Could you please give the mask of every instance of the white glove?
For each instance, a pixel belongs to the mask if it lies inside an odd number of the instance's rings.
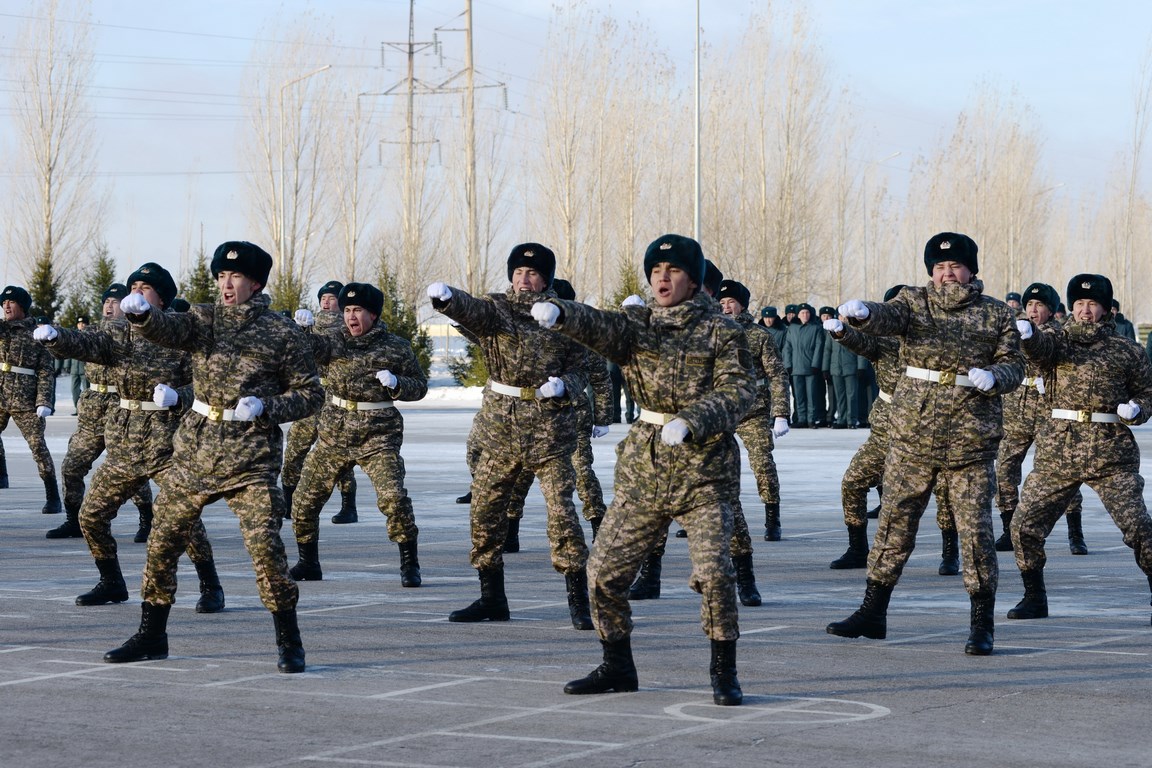
[[[148,313],[150,306],[149,302],[142,294],[136,293],[130,293],[120,301],[121,310],[127,314],[144,314]]]
[[[260,416],[264,411],[264,407],[260,398],[253,396],[244,396],[239,399],[234,412],[235,418],[239,420],[253,420]]]
[[[50,407],[46,406],[37,406],[36,411],[37,417],[44,419],[51,415],[52,415],[53,411]]]
[[[442,302],[448,302],[452,297],[452,293],[449,287],[444,282],[433,282],[427,288],[427,295],[432,299]]]
[[[609,425],[600,426],[598,425],[594,425],[592,431],[592,438],[599,438],[609,434],[610,429]]]
[[[824,330],[834,333],[837,333],[843,331],[844,327],[842,322],[836,318],[831,318],[824,321],[823,326]]]
[[[176,405],[179,399],[177,391],[165,384],[159,383],[154,387],[153,401],[156,405],[164,407],[170,407]]]
[[[1030,338],[1033,334],[1031,321],[1026,320],[1016,320],[1016,327],[1022,340]]]
[[[1122,403],[1117,406],[1117,415],[1124,420],[1133,420],[1140,412],[1140,406],[1131,400],[1127,403]]]
[[[302,327],[310,327],[314,325],[315,321],[313,313],[309,310],[305,308],[300,308],[294,314],[294,320],[296,324]]]
[[[790,428],[788,419],[783,417],[776,417],[774,423],[772,431],[775,438],[779,438],[784,436],[789,433]]]
[[[989,371],[979,368],[970,368],[967,374],[968,378],[977,389],[983,392],[991,391],[996,384],[994,375]]]
[[[664,444],[671,446],[675,446],[680,444],[685,440],[689,433],[689,425],[682,419],[676,418],[663,426],[661,433],[661,439]]]
[[[395,387],[397,384],[397,377],[388,370],[387,369],[376,372],[375,376],[383,387],[390,389]]]
[[[1046,392],[1044,380],[1042,377],[1038,376],[1035,379],[1035,387],[1037,391],[1040,395],[1044,395]]]
[[[559,397],[564,395],[566,391],[565,383],[559,378],[555,377],[550,377],[542,386],[536,390],[536,396],[542,399]]]
[[[549,302],[538,302],[532,305],[531,312],[532,316],[542,328],[549,329],[554,326],[560,315],[560,308]]]
[[[45,324],[37,326],[33,331],[33,336],[34,340],[42,342],[54,340],[59,335],[57,331],[53,326]]]
[[[621,303],[621,307],[636,306],[646,306],[644,299],[638,295],[632,294],[625,298]]]
[[[837,313],[839,315],[862,320],[868,318],[870,314],[868,307],[860,300],[853,299],[839,306]]]

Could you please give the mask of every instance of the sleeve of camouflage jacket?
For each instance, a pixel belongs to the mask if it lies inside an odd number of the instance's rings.
[[[588,379],[592,391],[593,423],[598,426],[609,425],[612,421],[612,393],[611,378],[608,371],[607,362],[604,358],[589,349],[586,354]]]
[[[763,332],[764,339],[760,350],[761,364],[767,377],[773,413],[774,417],[788,418],[790,414],[789,389],[789,382],[787,372],[784,366],[771,333]]]
[[[425,397],[427,393],[427,379],[414,351],[406,340],[400,337],[395,337],[404,344],[397,346],[398,356],[402,358],[390,371],[397,377],[397,385],[392,388],[381,388],[391,400],[416,401]]]

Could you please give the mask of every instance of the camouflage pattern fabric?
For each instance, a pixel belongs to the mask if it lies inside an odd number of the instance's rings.
[[[35,415],[37,406],[55,407],[55,365],[51,355],[31,337],[37,323],[31,318],[10,321],[0,319],[0,363],[35,371],[34,375],[10,371],[0,371],[0,433],[6,429],[10,420],[14,421],[28,444],[42,480],[55,482],[55,467],[44,437],[44,420]],[[0,440],[0,461],[5,458],[3,444]]]
[[[772,452],[774,448],[773,427],[775,418],[789,418],[789,378],[771,332],[755,322],[751,314],[746,311],[733,318],[744,331],[753,363],[753,372],[757,382],[757,398],[736,431],[745,447],[761,501],[766,504],[778,504],[780,500],[778,473]],[[749,553],[733,549],[734,557]],[[737,521],[737,531],[742,527]],[[734,506],[739,504],[738,495]]]

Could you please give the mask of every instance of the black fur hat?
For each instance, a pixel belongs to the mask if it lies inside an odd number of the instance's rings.
[[[1068,283],[1066,296],[1067,306],[1072,307],[1077,299],[1092,299],[1101,305],[1107,310],[1111,308],[1113,297],[1112,285],[1109,279],[1103,275],[1083,273],[1075,276]]]
[[[674,234],[666,234],[653,241],[646,249],[643,264],[646,280],[650,283],[652,270],[658,263],[669,263],[685,271],[697,286],[703,287],[705,279],[705,259],[699,243],[691,238]]]
[[[555,256],[552,250],[538,243],[524,243],[514,247],[507,260],[507,275],[510,282],[515,270],[520,267],[529,267],[535,270],[545,278],[547,288],[552,286],[555,274],[556,264]]]
[[[366,283],[353,283],[346,284],[339,294],[338,301],[341,312],[347,306],[360,306],[379,318],[383,308],[384,297],[382,292],[373,285]]]
[[[1029,285],[1025,290],[1020,298],[1022,304],[1025,308],[1030,300],[1038,300],[1044,303],[1048,307],[1051,312],[1055,313],[1060,305],[1059,295],[1053,287],[1044,283],[1037,282]]]
[[[341,291],[344,287],[344,284],[336,280],[330,280],[322,286],[317,293],[317,300],[321,299],[323,295],[330,294],[339,297]]]
[[[768,306],[762,307],[760,313],[761,317],[768,317],[777,318],[779,317],[778,312],[776,307],[770,305]]]
[[[101,304],[109,298],[122,299],[126,297],[129,291],[125,285],[120,283],[113,283],[106,289],[101,298]]]
[[[553,278],[552,287],[559,299],[576,301],[576,293],[571,283],[565,279],[557,278]]]
[[[229,241],[220,245],[216,250],[212,259],[210,269],[214,279],[223,271],[239,272],[262,287],[266,287],[268,279],[273,263],[272,257],[260,247],[247,241]]]
[[[730,280],[723,280],[719,285],[719,289],[716,295],[717,300],[728,298],[735,300],[744,310],[748,309],[750,301],[750,292],[748,288],[738,281]]]
[[[173,312],[182,313],[189,311],[191,305],[185,298],[177,297],[172,300],[170,308]]]
[[[714,263],[709,260],[705,259],[704,287],[710,295],[719,300],[719,295],[720,287],[724,279],[723,273]]]
[[[163,267],[153,262],[149,262],[141,266],[128,276],[124,284],[130,289],[135,282],[144,282],[153,288],[159,296],[163,308],[167,309],[177,293],[177,287],[170,273]]]
[[[969,236],[958,233],[944,232],[932,237],[926,244],[924,254],[924,263],[930,276],[935,264],[946,261],[951,261],[959,263],[965,266],[975,275],[978,271],[978,246]]]
[[[908,287],[903,284],[898,284],[889,288],[885,293],[882,301],[887,302],[896,297],[903,288]]]
[[[28,291],[22,287],[9,285],[0,293],[0,304],[4,301],[14,301],[27,313],[30,309],[32,301],[31,297]]]

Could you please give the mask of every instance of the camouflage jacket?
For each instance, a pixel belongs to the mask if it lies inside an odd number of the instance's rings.
[[[541,294],[509,290],[477,298],[460,289],[452,288],[453,295],[448,302],[433,301],[433,308],[455,321],[472,336],[481,348],[492,382],[533,391],[545,383],[549,377],[557,377],[564,381],[565,393],[558,398],[522,398],[497,393],[485,386],[481,408],[474,422],[474,430],[486,440],[501,440],[508,449],[535,463],[572,452],[576,445],[575,402],[587,398],[587,357],[581,347],[560,335],[541,328],[531,315],[532,304],[555,296],[551,291]]]
[[[991,391],[901,376],[893,394],[890,450],[911,460],[955,467],[994,459],[1002,436],[1002,405],[1000,396],[1016,389],[1023,379],[1024,367],[1013,310],[1003,302],[984,295],[982,281],[975,280],[967,284],[952,283],[941,286],[906,287],[888,303],[865,302],[871,314],[864,320],[851,320],[852,325],[869,334],[900,337],[899,366],[963,374],[973,367],[988,370],[996,381]]]
[[[633,398],[643,409],[685,420],[691,433],[683,444],[671,447],[661,442],[662,425],[636,420],[618,446],[615,490],[648,505],[656,505],[664,509],[685,510],[730,499],[733,483],[738,481],[739,455],[733,433],[757,397],[753,360],[744,331],[733,321],[715,312],[710,298],[700,295],[673,307],[630,306],[619,312],[602,311],[583,304],[552,299],[563,313],[555,329],[577,340],[620,367]]]
[[[403,436],[403,417],[395,407],[369,410],[353,410],[333,402],[333,398],[351,402],[414,401],[422,399],[427,394],[427,380],[409,341],[389,332],[382,321],[378,321],[371,330],[358,337],[352,336],[344,325],[325,333],[312,334],[310,338],[317,364],[326,369],[325,402],[320,414],[318,437],[330,446],[362,455],[385,450],[399,451]],[[397,385],[386,389],[376,377],[376,372],[387,369],[397,377]]]
[[[148,314],[127,316],[144,337],[160,345],[190,352],[195,398],[211,407],[234,408],[241,396],[255,396],[263,402],[263,413],[253,421],[212,420],[197,411],[189,411],[182,420],[175,439],[174,463],[195,476],[205,489],[223,492],[254,483],[274,481],[282,465],[283,437],[279,424],[308,416],[319,409],[324,397],[307,337],[291,321],[269,308],[269,297],[261,292],[240,306],[196,304],[186,313],[164,313],[153,307]]]
[[[904,376],[904,368],[899,361],[900,342],[896,338],[872,336],[863,333],[848,325],[841,332],[830,334],[835,341],[873,364],[878,387],[883,394],[874,401],[868,418],[873,436],[888,438],[891,406],[888,400]]]
[[[339,312],[320,310],[315,313],[315,321],[311,330],[315,333],[338,333],[344,326],[342,315]],[[321,383],[325,385],[327,373],[326,367],[317,360],[317,369],[321,379]]]
[[[1140,471],[1139,450],[1129,426],[1143,424],[1152,416],[1152,363],[1137,343],[1117,334],[1112,320],[1107,318],[1097,324],[1079,323],[1071,320],[1056,332],[1037,332],[1020,343],[1027,357],[1042,369],[1054,369],[1050,380],[1045,380],[1047,408],[1114,414],[1119,404],[1133,401],[1141,408],[1136,418],[1118,423],[1100,423],[1052,418],[1050,410],[1037,435],[1035,464],[1070,468],[1082,476],[1108,474],[1115,470]]]
[[[1019,389],[1003,397],[1003,422],[1005,431],[1013,434],[1034,436],[1050,417],[1051,404],[1046,394],[1041,394],[1035,383],[1038,377],[1043,379],[1045,392],[1053,372],[1029,357],[1022,342],[1021,347],[1025,354],[1025,379]],[[1047,324],[1034,329],[1038,333],[1058,333],[1061,324],[1051,320]]]
[[[744,329],[757,381],[758,397],[745,416],[744,420],[762,416],[789,418],[789,398],[788,375],[772,335],[769,330],[755,323],[751,314],[746,311],[734,318],[737,324]]]
[[[0,320],[0,364],[32,370],[36,374],[28,374],[11,371],[0,371],[0,411],[10,413],[35,410],[39,406],[53,407],[55,400],[55,380],[54,363],[50,354],[32,338],[32,332],[37,325],[33,317],[15,321]]]
[[[606,360],[590,350],[585,350],[586,358],[586,370],[591,392],[591,415],[593,424],[599,426],[606,426],[612,423],[612,392],[611,381]]]

